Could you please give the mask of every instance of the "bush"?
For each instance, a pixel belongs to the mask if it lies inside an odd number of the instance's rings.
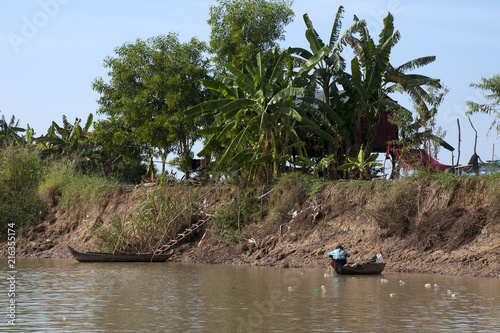
[[[74,172],[72,168],[69,163],[62,161],[58,161],[53,163],[44,170],[43,179],[38,189],[38,192],[43,203],[50,207],[56,206],[58,204],[62,194],[62,190],[71,180],[74,176]]]
[[[9,225],[15,225],[15,230],[19,230],[37,221],[46,211],[45,207],[40,199],[36,190],[41,178],[43,164],[38,151],[32,147],[14,146],[8,146],[0,150],[0,238],[5,239]]]
[[[112,179],[93,174],[87,175],[81,174],[75,171],[73,164],[63,160],[52,163],[44,172],[43,180],[38,189],[38,192],[44,204],[51,206],[59,205],[59,209],[73,209],[78,212],[83,212],[98,203],[100,197],[110,188],[118,185],[118,182]]]

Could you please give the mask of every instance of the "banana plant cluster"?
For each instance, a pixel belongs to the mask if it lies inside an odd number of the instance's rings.
[[[359,179],[361,180],[368,176],[368,172],[369,168],[378,166],[382,166],[382,164],[375,161],[379,155],[377,154],[370,155],[369,157],[365,158],[365,154],[362,146],[358,154],[357,158],[352,157],[348,157],[348,163],[342,165],[338,167],[338,170],[357,170],[359,173]]]
[[[409,61],[398,67],[393,67],[390,62],[391,51],[401,38],[399,31],[395,30],[393,16],[389,13],[384,20],[384,25],[377,44],[369,33],[366,23],[355,16],[353,24],[341,34],[341,21],[344,10],[340,5],[333,25],[329,43],[330,52],[318,63],[313,74],[323,94],[323,101],[309,102],[316,106],[308,110],[311,120],[321,124],[322,133],[316,132],[317,137],[323,140],[323,156],[327,156],[330,160],[333,155],[336,161],[329,164],[328,178],[337,178],[337,171],[337,167],[346,162],[353,152],[358,152],[364,145],[364,154],[370,155],[374,137],[380,117],[380,112],[405,113],[411,116],[411,112],[389,97],[393,93],[406,93],[415,104],[419,106],[421,117],[427,119],[435,114],[435,109],[427,106],[435,106],[432,95],[423,87],[440,88],[439,80],[416,74],[408,74],[407,72],[431,63],[435,60],[434,56],[422,57]],[[306,13],[303,18],[307,28],[306,36],[312,52],[325,44],[319,36]],[[341,53],[347,44],[351,47],[355,55],[350,63],[350,74],[346,70],[346,62]],[[306,59],[312,54],[302,49],[296,49],[297,54]],[[454,149],[444,142],[443,147]]]
[[[270,60],[263,61],[261,55],[257,54],[257,66],[244,72],[227,63],[226,68],[232,75],[217,81],[202,81],[203,86],[219,93],[222,97],[218,99],[204,102],[186,111],[187,117],[198,117],[211,114],[215,119],[210,127],[200,130],[199,134],[204,135],[207,139],[203,148],[199,155],[217,155],[214,171],[247,172],[250,180],[254,180],[258,174],[265,176],[267,181],[277,176],[284,169],[293,149],[303,155],[303,144],[295,129],[295,125],[303,120],[297,99],[305,93],[304,79],[321,58],[329,51],[326,45],[307,61],[302,62],[298,72],[294,70],[294,60],[290,49],[280,52],[275,48]]]
[[[306,13],[304,19],[310,50],[295,48],[279,52],[275,50],[271,61],[264,62],[259,53],[256,68],[249,68],[244,72],[230,65],[225,66],[231,76],[214,81],[202,81],[203,86],[219,93],[220,98],[202,103],[188,110],[185,114],[191,118],[209,114],[216,119],[211,126],[198,132],[206,138],[204,149],[198,154],[215,156],[215,171],[248,171],[251,180],[264,173],[267,180],[278,175],[288,163],[292,163],[291,154],[299,155],[303,165],[322,169],[326,177],[332,179],[345,176],[342,170],[359,169],[361,176],[367,173],[366,169],[375,165],[371,151],[381,112],[402,113],[412,113],[388,96],[394,93],[406,93],[419,107],[421,117],[429,118],[435,115],[433,97],[424,87],[441,87],[439,81],[429,77],[408,72],[433,62],[434,56],[417,58],[395,68],[390,61],[391,51],[401,38],[400,34],[394,27],[394,17],[389,13],[386,18],[377,44],[370,35],[366,23],[355,16],[353,24],[342,33],[342,21],[344,10],[341,5],[336,14],[328,44],[321,39]],[[342,52],[347,45],[351,47],[354,53],[349,73]],[[320,153],[312,159],[305,154],[305,142],[311,143]],[[322,98],[307,92],[307,82],[322,92]],[[352,156],[356,151],[358,158]]]
[[[46,157],[55,155],[60,156],[79,158],[83,158],[91,153],[93,145],[90,144],[89,137],[91,133],[89,130],[92,124],[93,119],[93,115],[90,113],[83,128],[80,124],[82,120],[77,118],[73,124],[70,123],[64,115],[62,127],[53,121],[46,135],[34,139],[38,145],[42,148],[42,156]]]

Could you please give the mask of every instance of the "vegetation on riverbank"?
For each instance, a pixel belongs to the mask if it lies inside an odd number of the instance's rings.
[[[18,231],[42,220],[50,209],[56,207],[59,211],[70,210],[83,214],[87,210],[97,205],[108,188],[119,185],[119,183],[113,179],[95,174],[85,174],[76,170],[76,166],[68,160],[49,160],[41,158],[41,151],[32,146],[14,145],[8,145],[0,149],[0,238],[5,239],[8,225],[15,226],[14,229]]]
[[[109,68],[109,82],[97,77],[92,87],[100,94],[98,114],[105,117],[94,123],[92,113],[83,121],[52,123],[46,134],[36,137],[29,125],[25,131],[13,120],[0,119],[0,238],[4,240],[8,226],[15,225],[23,254],[53,254],[74,242],[90,250],[148,252],[157,250],[180,232],[201,220],[209,220],[204,227],[187,238],[188,243],[201,240],[214,246],[204,249],[209,253],[221,244],[231,250],[224,256],[265,264],[301,265],[299,253],[321,256],[330,239],[341,240],[362,252],[391,240],[421,253],[428,251],[457,251],[484,234],[499,234],[500,198],[499,174],[472,177],[441,173],[428,175],[423,158],[396,166],[401,160],[393,155],[393,178],[399,178],[401,166],[413,168],[413,175],[395,180],[364,181],[380,174],[373,151],[383,151],[393,143],[402,148],[398,154],[415,152],[435,144],[453,150],[440,136],[435,124],[437,109],[448,90],[436,79],[408,72],[434,62],[435,56],[417,58],[394,68],[389,55],[401,37],[390,13],[385,17],[378,41],[372,37],[365,22],[354,16],[354,24],[342,32],[343,7],[338,7],[328,45],[322,41],[307,14],[303,15],[309,50],[298,48],[275,48],[292,16],[291,1],[220,0],[211,8],[212,34],[211,48],[219,71],[212,76],[209,61],[202,58],[207,45],[195,39],[181,44],[176,33],[126,44],[116,49],[116,58],[108,57],[103,64]],[[185,173],[185,182],[170,178],[163,169],[159,176],[153,158],[160,158],[164,169],[167,156],[175,151],[178,157],[170,164]],[[410,111],[391,98],[396,92],[408,94],[416,106]],[[382,118],[396,131],[396,143],[385,133],[375,141]],[[215,254],[204,257],[193,251],[189,257],[214,263],[225,255]],[[257,16],[269,25],[247,20],[266,3],[270,7]],[[200,138],[204,145],[198,159],[193,159],[192,146]],[[473,105],[475,111],[491,113],[497,105]],[[350,73],[342,51],[351,46]],[[188,185],[191,175],[198,173],[197,186]],[[252,38],[263,36],[265,40],[253,43]],[[298,252],[292,244],[303,244]],[[244,36],[241,26],[250,27]],[[479,88],[495,88],[489,83]]]
[[[267,186],[232,183],[192,186],[180,183],[167,185],[133,186],[114,185],[103,191],[97,200],[80,198],[78,205],[68,207],[61,197],[56,205],[47,208],[47,213],[33,225],[25,227],[17,234],[18,256],[68,257],[67,245],[86,251],[102,250],[107,251],[119,250],[145,252],[152,252],[201,219],[208,219],[205,225],[185,238],[176,248],[175,261],[192,262],[270,265],[284,267],[322,267],[326,253],[341,242],[353,255],[353,260],[361,260],[381,248],[388,263],[388,270],[466,275],[497,276],[500,272],[500,264],[496,261],[500,253],[500,178],[499,174],[476,177],[423,175],[390,181],[344,181],[325,182],[304,174],[292,173],[284,176],[275,184]]]

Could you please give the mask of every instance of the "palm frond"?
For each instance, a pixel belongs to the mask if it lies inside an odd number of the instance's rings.
[[[332,49],[334,48],[334,44],[337,43],[338,39],[340,35],[342,24],[341,19],[342,21],[344,11],[344,7],[343,6],[339,6],[334,22],[332,29],[332,31],[330,37],[329,47]]]
[[[435,61],[436,60],[436,56],[425,56],[427,57],[423,57],[411,60],[403,64],[396,68],[397,71],[404,73],[427,65]]]

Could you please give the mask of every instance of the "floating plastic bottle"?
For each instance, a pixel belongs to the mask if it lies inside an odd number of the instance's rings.
[[[326,293],[326,289],[324,285],[323,286],[322,284],[321,289],[317,289],[316,288],[315,293]]]

